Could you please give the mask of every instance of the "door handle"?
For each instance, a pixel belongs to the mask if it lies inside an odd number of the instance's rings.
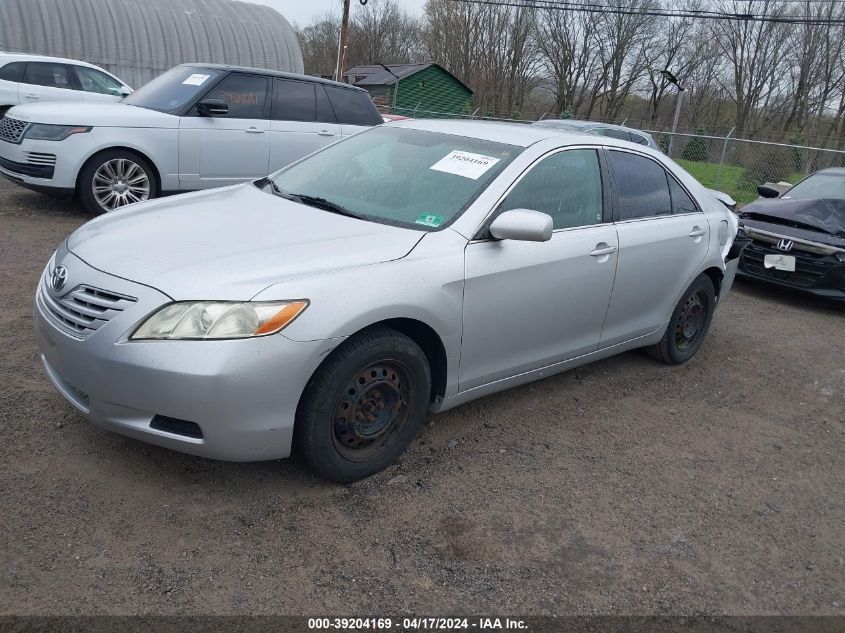
[[[322,130],[318,132],[318,135],[328,137],[335,136],[335,133],[331,132],[328,130]]]
[[[255,134],[263,134],[264,132],[265,131],[256,127],[250,127],[245,130],[246,133]]]
[[[617,246],[603,246],[599,244],[596,249],[591,252],[589,256],[596,257],[600,257],[610,255],[617,251]]]
[[[39,99],[38,95],[31,93],[27,94],[25,94],[25,97],[29,99],[37,100]]]
[[[696,238],[704,236],[706,232],[705,230],[697,226],[694,226],[692,231],[689,233],[689,237],[694,238]]]

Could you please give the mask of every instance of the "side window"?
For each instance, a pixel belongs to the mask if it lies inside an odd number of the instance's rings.
[[[555,229],[576,227],[601,223],[603,219],[602,188],[601,174],[597,152],[588,148],[558,152],[542,160],[529,171],[507,196],[501,205],[500,210],[523,208],[544,212],[552,216]]]
[[[657,162],[635,154],[610,150],[608,154],[612,173],[612,179],[616,202],[616,212],[619,220],[624,220],[669,215],[673,212],[666,172]]]
[[[20,82],[22,78],[25,65],[25,62],[12,62],[0,68],[0,80],[4,80],[14,82]]]
[[[647,146],[649,145],[648,140],[644,136],[630,132],[631,140],[636,143]]]
[[[122,96],[122,85],[116,80],[102,72],[91,68],[79,66],[73,66],[79,85],[83,91],[114,96]]]
[[[698,209],[694,202],[683,188],[671,175],[667,173],[672,204],[672,210],[673,214],[695,213]]]
[[[337,123],[337,118],[329,100],[324,87],[318,84],[319,85],[315,85],[317,106],[316,111],[316,120],[320,122],[331,123]]]
[[[631,135],[629,132],[612,128],[605,128],[603,131],[603,135],[608,137],[626,141],[631,141]]]
[[[309,82],[295,81],[283,79],[274,79],[275,89],[271,118],[275,120],[314,122],[316,109],[314,84]]]
[[[268,78],[235,73],[228,76],[208,93],[204,98],[209,99],[221,99],[230,107],[226,118],[260,119],[265,118],[265,106],[268,94]]]
[[[44,62],[29,62],[24,73],[23,83],[48,87],[67,89],[76,89],[76,85],[69,66],[64,64]]]
[[[367,126],[378,125],[382,120],[369,97],[368,93],[357,90],[345,89],[332,86],[325,86],[326,91],[339,123],[344,124]]]

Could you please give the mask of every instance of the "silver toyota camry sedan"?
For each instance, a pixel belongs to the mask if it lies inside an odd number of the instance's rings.
[[[645,348],[657,359],[673,364],[685,363],[701,348],[718,303],[730,289],[736,268],[734,216],[670,159],[642,145],[544,128],[476,122],[412,120],[381,126],[332,145],[257,182],[137,204],[88,222],[61,244],[44,270],[34,301],[37,336],[45,371],[60,393],[96,426],[168,448],[217,459],[241,461],[285,458],[295,451],[319,476],[349,482],[376,472],[394,461],[413,439],[428,411],[441,411],[479,397],[634,348]]]

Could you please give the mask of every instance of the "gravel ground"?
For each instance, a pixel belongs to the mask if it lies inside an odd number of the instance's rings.
[[[845,309],[795,294],[739,282],[718,313],[705,347],[690,364],[676,369],[661,365],[635,351],[433,416],[401,463],[368,480],[348,486],[327,485],[290,461],[243,464],[221,463],[175,453],[96,430],[61,399],[40,370],[31,325],[31,300],[38,276],[56,244],[87,218],[74,204],[52,200],[2,182],[0,186],[0,324],[4,332],[0,373],[0,614],[104,614],[154,613],[311,614],[485,613],[542,614],[845,614],[845,471],[842,458],[845,421]]]

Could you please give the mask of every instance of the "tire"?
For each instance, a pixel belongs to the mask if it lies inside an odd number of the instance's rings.
[[[313,472],[326,479],[342,483],[348,483],[371,475],[383,469],[401,455],[416,435],[425,418],[430,398],[431,380],[430,369],[424,353],[412,339],[389,328],[377,327],[358,334],[343,343],[319,368],[306,386],[298,407],[294,430],[294,450]]]
[[[666,331],[660,342],[647,348],[647,353],[654,358],[667,364],[680,365],[690,360],[698,351],[703,343],[713,318],[716,302],[714,284],[708,275],[703,274],[696,278],[681,298],[674,311]]]
[[[145,158],[128,150],[116,149],[101,152],[89,159],[80,172],[77,183],[77,190],[80,201],[86,210],[95,215],[99,215],[122,207],[132,203],[154,198],[158,196],[158,186],[153,168]],[[97,191],[97,186],[103,189]]]

